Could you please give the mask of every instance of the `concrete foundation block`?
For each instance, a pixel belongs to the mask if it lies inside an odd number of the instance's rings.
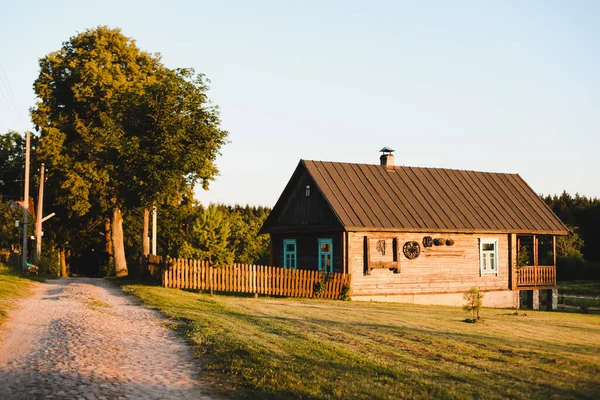
[[[548,289],[546,292],[546,309],[549,310],[556,310],[558,307],[558,289]]]
[[[534,289],[532,290],[522,291],[527,293],[527,308],[530,309],[535,310],[539,310],[540,306],[540,290],[538,289]]]

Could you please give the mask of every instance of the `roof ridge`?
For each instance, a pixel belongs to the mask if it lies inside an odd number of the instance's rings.
[[[466,169],[455,168],[441,167],[419,166],[409,165],[400,165],[384,166],[377,164],[373,164],[362,162],[352,162],[332,161],[314,160],[302,159],[299,161],[308,162],[330,164],[360,165],[363,165],[375,167],[381,167],[387,169],[415,168],[425,169],[444,170],[459,171],[481,173],[490,174],[513,175],[519,175],[518,173],[514,172],[483,171],[482,170]]]

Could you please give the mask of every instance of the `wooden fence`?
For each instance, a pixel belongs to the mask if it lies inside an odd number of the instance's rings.
[[[143,255],[142,264],[144,268],[144,265],[148,274],[156,279],[160,280],[162,276],[162,272],[165,268],[166,264],[162,256],[152,255],[154,254]]]
[[[339,273],[324,273],[317,271],[300,270],[268,266],[241,264],[235,264],[219,267],[211,267],[207,262],[195,260],[175,259],[168,259],[161,275],[161,283],[162,287],[204,290],[235,292],[296,297],[314,297],[332,299],[341,298],[343,290],[349,290],[351,282],[351,275]],[[321,282],[324,290],[319,292],[315,292],[316,284]]]

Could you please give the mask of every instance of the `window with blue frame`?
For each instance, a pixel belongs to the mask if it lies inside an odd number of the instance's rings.
[[[318,238],[318,250],[319,254],[318,258],[319,262],[318,267],[319,271],[328,272],[333,272],[332,242],[332,238]]]
[[[284,255],[284,267],[296,269],[297,267],[296,241],[295,239],[283,239]]]

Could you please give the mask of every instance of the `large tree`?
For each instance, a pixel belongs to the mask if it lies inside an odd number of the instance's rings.
[[[40,59],[40,73],[33,87],[38,98],[32,117],[41,136],[38,154],[50,167],[50,175],[58,189],[56,199],[67,207],[74,216],[102,216],[105,220],[106,249],[117,275],[126,275],[127,269],[123,241],[123,212],[141,206],[147,206],[177,195],[200,181],[205,188],[217,172],[214,161],[219,148],[225,143],[227,132],[221,129],[217,108],[211,105],[206,94],[207,88],[204,78],[190,70],[171,70],[162,65],[159,57],[140,50],[133,40],[124,36],[119,29],[97,27],[74,36],[58,50]]]

